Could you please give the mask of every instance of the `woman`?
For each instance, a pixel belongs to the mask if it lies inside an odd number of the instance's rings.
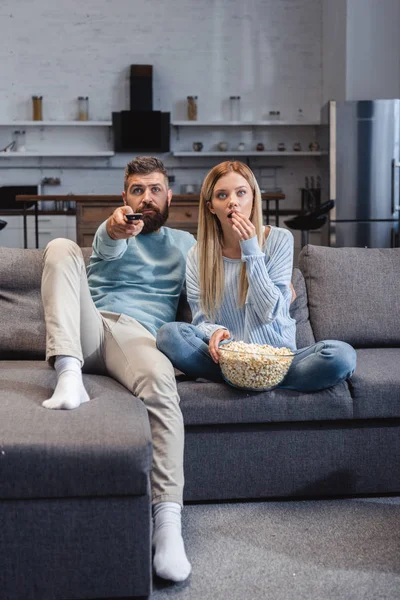
[[[346,343],[334,340],[322,341],[300,350],[296,350],[296,325],[289,312],[292,294],[291,281],[293,262],[293,236],[288,230],[262,225],[261,193],[253,172],[244,163],[226,161],[214,167],[205,178],[201,189],[199,210],[198,243],[189,251],[186,271],[187,295],[193,318],[192,323],[168,323],[160,328],[157,338],[157,347],[168,356],[175,367],[193,378],[201,377],[217,381],[223,381],[219,365],[220,352],[218,346],[222,340],[229,338],[246,342],[291,348],[295,355],[288,372],[278,387],[306,391],[317,391],[334,385],[352,375],[356,364],[356,351]]]

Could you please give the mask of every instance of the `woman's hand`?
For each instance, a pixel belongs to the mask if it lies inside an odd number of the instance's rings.
[[[291,297],[290,304],[293,303],[297,296],[296,292],[292,283],[290,283],[291,293]]]
[[[256,230],[252,222],[240,212],[233,212],[231,219],[232,224],[232,228],[236,235],[239,241],[250,239],[256,235]]]
[[[228,330],[224,329],[219,329],[214,332],[210,339],[209,344],[209,351],[212,358],[217,365],[219,363],[220,353],[218,346],[221,340],[229,338],[230,334]]]

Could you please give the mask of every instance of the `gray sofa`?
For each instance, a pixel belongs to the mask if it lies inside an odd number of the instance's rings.
[[[109,377],[83,375],[92,401],[74,411],[46,411],[41,405],[53,388],[56,374],[44,363],[45,335],[40,290],[42,250],[0,249],[0,559],[1,600],[77,600],[101,598],[147,597],[151,591],[151,533],[149,479],[151,464],[151,436],[146,411],[142,403]],[[400,250],[334,249],[307,245],[292,278],[298,296],[290,309],[297,322],[298,347],[323,339],[342,339],[357,347],[358,366],[351,380],[319,393],[308,394],[278,389],[267,393],[247,392],[203,380],[191,381],[178,376],[178,386],[186,429],[185,452],[185,501],[209,501],[279,497],[313,497],[400,492]],[[183,297],[177,319],[190,318]]]

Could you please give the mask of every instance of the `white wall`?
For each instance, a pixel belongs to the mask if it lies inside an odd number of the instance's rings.
[[[347,55],[346,84],[346,99],[351,100],[386,98],[400,98],[400,0],[347,0],[347,33],[346,37]]]
[[[284,114],[290,114],[298,105],[304,107],[311,118],[319,115],[321,76],[320,45],[321,41],[320,22],[321,9],[320,0],[250,0],[245,3],[240,0],[204,0],[200,2],[148,0],[144,2],[123,0],[71,0],[65,2],[50,0],[3,0],[0,6],[0,30],[3,55],[2,65],[0,118],[30,118],[30,96],[35,93],[44,95],[44,119],[75,118],[75,97],[82,95],[90,96],[90,112],[93,119],[109,118],[112,110],[128,109],[128,66],[134,63],[154,64],[154,109],[171,110],[173,118],[185,117],[184,100],[188,94],[199,95],[200,118],[217,119],[223,115],[227,98],[232,94],[241,94],[244,116],[260,119],[270,107],[279,106]]]
[[[64,2],[53,0],[3,0],[0,4],[0,36],[2,48],[0,87],[0,121],[31,118],[31,95],[43,95],[44,119],[75,119],[77,95],[89,95],[90,119],[111,119],[111,112],[129,108],[129,64],[152,64],[154,76],[154,109],[170,111],[173,119],[186,118],[186,95],[199,95],[199,118],[209,120],[226,118],[228,97],[237,94],[242,96],[242,118],[265,118],[268,110],[280,108],[283,118],[293,118],[298,108],[302,108],[307,119],[319,119],[322,80],[321,57],[321,0],[204,0],[198,2],[182,0],[71,0]],[[122,169],[131,156],[119,155],[110,159],[27,159],[9,162],[0,161],[0,183],[36,183],[44,176],[60,176],[62,184],[56,191],[60,193],[120,193],[122,181]],[[305,176],[319,173],[315,158],[303,160],[301,165],[293,159],[280,157],[253,162],[263,185],[270,182],[268,167],[278,165],[284,168],[277,170],[278,183],[288,195],[287,207],[299,204],[299,188]],[[176,159],[165,157],[166,163],[177,178],[176,192],[182,183],[200,182],[208,168],[216,161],[208,159]],[[86,129],[84,135],[95,135]]]

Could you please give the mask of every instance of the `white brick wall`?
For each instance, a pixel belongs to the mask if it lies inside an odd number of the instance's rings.
[[[173,119],[186,118],[186,95],[199,95],[199,118],[208,120],[227,119],[228,97],[234,94],[241,95],[242,119],[264,119],[269,110],[279,108],[284,119],[293,119],[299,106],[303,109],[306,119],[319,119],[322,91],[321,44],[322,16],[322,0],[216,0],[187,1],[183,0],[70,0],[66,2],[51,0],[3,0],[0,4],[0,35],[2,51],[0,86],[0,121],[31,118],[31,95],[43,95],[44,119],[75,119],[77,95],[89,95],[90,119],[111,119],[111,112],[129,108],[129,64],[153,64],[154,110],[170,111]],[[44,176],[60,176],[62,181],[58,193],[119,193],[122,185],[122,169],[130,156],[120,155],[110,159],[27,159],[0,164],[0,180],[2,184],[19,182],[36,183]],[[316,159],[267,158],[261,161],[261,157],[254,162],[255,168],[278,164],[283,167],[277,173],[278,183],[288,195],[287,206],[299,205],[299,188],[306,174],[317,174],[318,164]],[[175,159],[167,157],[166,162],[176,176],[178,192],[181,183],[200,182],[208,168],[215,164],[214,159]],[[95,135],[89,128],[83,132],[86,136]],[[88,167],[74,170],[69,167]]]

